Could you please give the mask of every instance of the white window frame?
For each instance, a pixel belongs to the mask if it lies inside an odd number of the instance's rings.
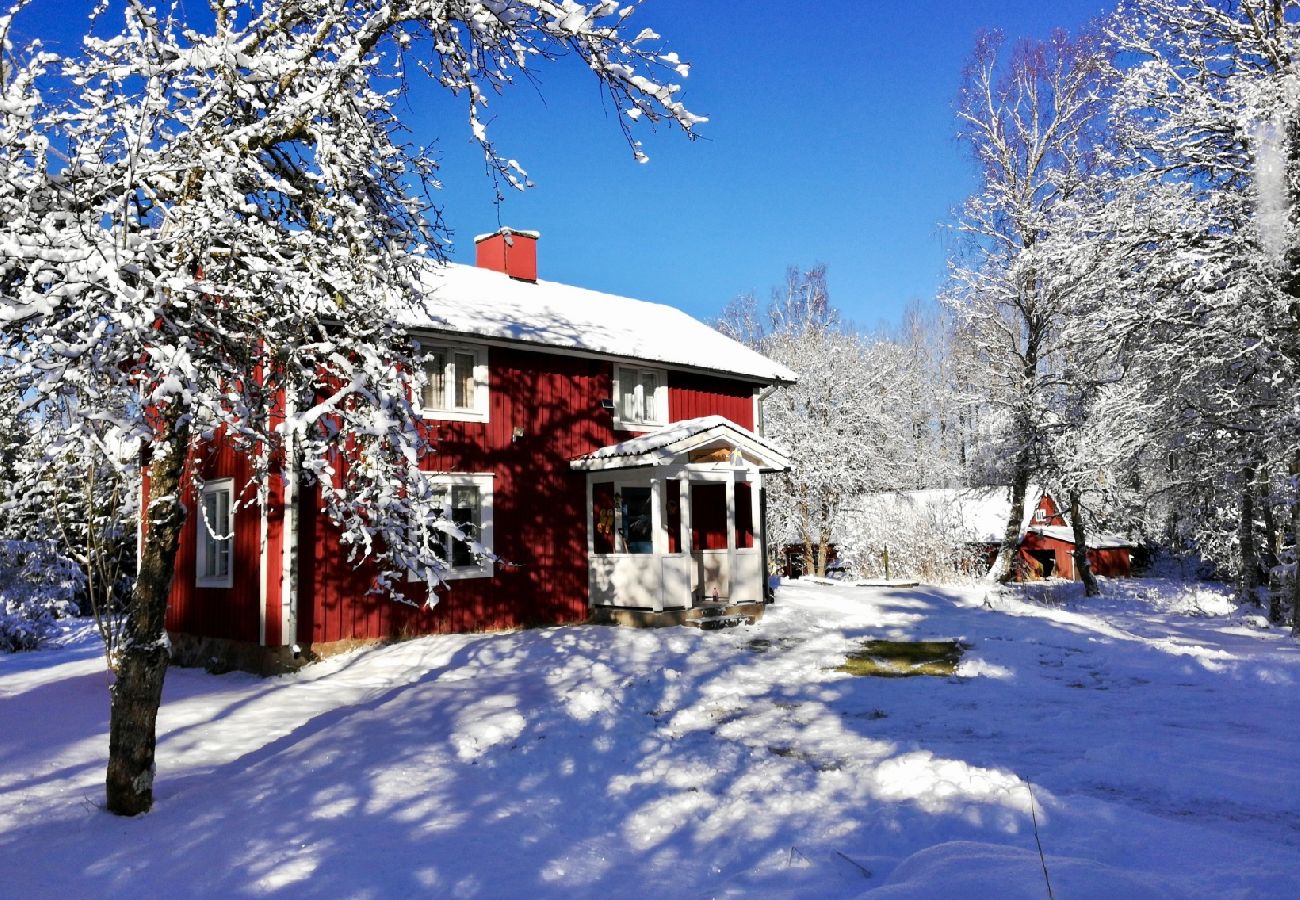
[[[615,365],[613,378],[614,426],[622,430],[651,430],[668,424],[669,412],[667,370],[652,367]],[[629,419],[624,416],[624,386],[630,384],[642,409],[653,409],[652,417],[643,417],[639,419]],[[652,374],[656,380],[655,396],[646,402],[642,382],[642,374]]]
[[[234,483],[232,477],[205,481],[199,496],[196,559],[196,586],[211,588],[231,588],[233,584],[233,574],[235,566],[235,506]],[[226,573],[219,575],[205,575],[208,565],[209,540],[215,545],[224,542],[228,545]],[[227,523],[210,523],[206,514],[208,496],[216,494],[226,494]],[[212,529],[223,524],[228,529],[223,536]]]
[[[471,473],[437,473],[428,476],[433,484],[448,487],[443,513],[446,518],[451,519],[452,488],[458,486],[472,486],[478,488],[480,517],[478,542],[489,553],[493,552],[493,490],[494,478],[493,474]],[[494,562],[490,560],[467,566],[451,567],[451,553],[447,560],[448,567],[441,574],[447,581],[494,576]],[[448,550],[455,538],[446,535]]]
[[[1040,507],[1034,509],[1033,520],[1036,522],[1046,522],[1048,519],[1047,511]]]
[[[474,395],[471,405],[464,407],[437,408],[424,406],[424,394],[419,398],[423,418],[435,420],[479,422],[487,423],[489,419],[489,375],[488,348],[484,346],[422,339],[417,342],[417,353],[420,357],[440,351],[445,354],[444,372],[445,386],[454,391],[455,354],[474,355],[473,375]]]

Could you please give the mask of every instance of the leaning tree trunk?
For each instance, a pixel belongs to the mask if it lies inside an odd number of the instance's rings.
[[[1014,579],[1016,572],[1014,562],[1019,549],[1024,513],[1025,500],[1030,476],[1030,451],[1027,434],[1022,433],[1026,444],[1016,453],[1011,489],[1011,499],[1009,517],[1003,539],[993,566],[989,573],[989,578],[1005,584]]]
[[[150,499],[143,507],[144,531],[139,573],[130,600],[130,607],[122,636],[116,679],[111,690],[110,734],[106,787],[108,811],[129,816],[148,812],[152,805],[155,764],[156,723],[169,656],[163,628],[177,548],[186,513],[179,498],[188,440],[185,429],[168,420],[154,444],[153,459],[149,467]]]
[[[1085,587],[1085,596],[1090,597],[1099,596],[1101,592],[1099,584],[1092,570],[1088,554],[1085,526],[1083,520],[1079,491],[1071,489],[1069,495],[1070,516],[1073,532],[1074,543],[1073,558],[1075,572]]]

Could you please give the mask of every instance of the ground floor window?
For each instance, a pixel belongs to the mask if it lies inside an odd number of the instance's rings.
[[[432,475],[434,482],[434,498],[442,506],[435,518],[455,525],[460,536],[440,529],[433,536],[435,552],[449,567],[448,577],[457,578],[489,576],[493,570],[492,562],[486,555],[492,553],[492,532],[493,476],[473,474]]]
[[[206,587],[231,587],[233,568],[233,479],[220,479],[205,483],[201,492],[201,517],[197,529],[198,538],[196,558],[196,585]]]

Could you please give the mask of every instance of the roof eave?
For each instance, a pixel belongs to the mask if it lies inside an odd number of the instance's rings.
[[[417,337],[422,334],[451,337],[469,343],[515,349],[526,349],[537,352],[570,357],[600,360],[616,363],[630,363],[691,373],[742,381],[759,386],[790,386],[797,383],[797,375],[790,379],[777,374],[763,375],[660,360],[650,358],[601,352],[517,338],[483,335],[473,332],[429,325],[408,326],[408,332]]]

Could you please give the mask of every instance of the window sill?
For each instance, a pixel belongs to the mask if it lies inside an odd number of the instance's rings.
[[[494,568],[490,565],[482,566],[468,566],[447,570],[442,573],[443,582],[459,581],[493,577],[495,573]],[[407,580],[413,582],[424,582],[415,572],[407,572]]]
[[[468,567],[462,567],[448,570],[442,574],[445,581],[454,581],[483,578],[490,578],[495,574],[492,565],[484,565],[486,566]]]
[[[196,587],[201,588],[229,589],[233,587],[233,578],[197,578],[195,583]]]
[[[615,419],[613,423],[613,429],[620,431],[639,433],[647,433],[664,427],[669,423],[665,422],[631,422],[624,420]]]
[[[471,410],[455,410],[429,409],[421,409],[421,417],[427,420],[488,423],[489,415],[487,411]]]

